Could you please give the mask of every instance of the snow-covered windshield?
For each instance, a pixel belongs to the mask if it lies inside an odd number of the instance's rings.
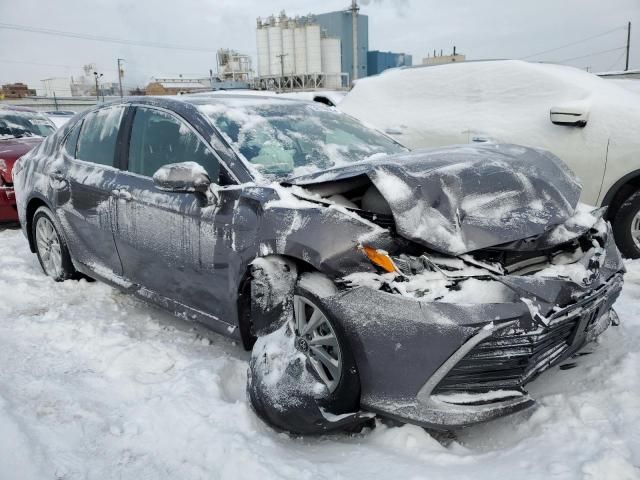
[[[406,149],[380,133],[364,126],[356,120],[335,110],[320,105],[283,101],[247,99],[218,99],[215,104],[198,105],[199,109],[211,118],[214,124],[241,154],[262,173],[269,177],[283,178],[293,177],[364,160],[375,156],[402,152]]]
[[[0,140],[4,139],[13,138],[31,137],[36,136],[45,137],[51,134],[55,131],[55,126],[45,117],[39,114],[29,112],[11,111],[0,111]]]

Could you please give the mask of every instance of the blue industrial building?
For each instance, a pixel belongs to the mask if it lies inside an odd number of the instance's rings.
[[[380,73],[386,69],[412,65],[412,56],[407,54],[390,52],[374,51],[369,51],[367,54],[367,75],[375,75]]]
[[[341,41],[341,71],[349,74],[349,79],[352,80],[353,68],[353,54],[352,13],[346,10],[314,15],[316,21],[329,37],[339,37]],[[357,19],[357,39],[358,53],[357,52],[358,79],[367,76],[368,30],[368,16],[358,14]]]

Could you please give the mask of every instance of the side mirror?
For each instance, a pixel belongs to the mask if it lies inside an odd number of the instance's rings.
[[[205,169],[199,164],[195,162],[184,162],[164,165],[154,173],[153,180],[156,187],[161,190],[175,192],[206,192],[211,183],[211,181]]]
[[[587,124],[589,113],[588,107],[582,103],[576,103],[574,104],[569,104],[562,106],[558,106],[550,108],[550,119],[553,124],[559,125],[583,127]]]

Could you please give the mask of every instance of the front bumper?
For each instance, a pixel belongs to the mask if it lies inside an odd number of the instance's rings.
[[[18,221],[18,215],[14,190],[13,186],[0,186],[0,223],[10,222],[14,222]]]
[[[546,369],[563,361],[599,335],[617,318],[612,307],[622,288],[624,266],[610,236],[605,251],[605,260],[597,276],[588,287],[565,279],[553,278],[506,276],[502,279],[527,301],[510,303],[470,304],[426,302],[365,287],[358,287],[323,299],[325,309],[343,326],[356,361],[361,383],[361,408],[389,417],[431,428],[451,429],[489,420],[525,409],[535,403],[522,387]]]

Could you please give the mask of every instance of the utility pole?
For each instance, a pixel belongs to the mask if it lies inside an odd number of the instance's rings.
[[[99,88],[99,78],[103,76],[103,74],[95,71],[92,73],[94,74],[96,89],[96,100],[98,104],[99,102],[100,91]]]
[[[280,90],[283,91],[284,91],[284,87],[282,86],[282,82],[284,79],[284,57],[288,55],[288,54],[283,53],[275,56],[280,59],[281,69],[281,73]]]
[[[357,4],[357,0],[352,0],[352,4],[350,9],[352,17],[352,45],[353,49],[352,52],[353,60],[352,79],[352,83],[358,79],[358,57],[357,26],[358,14],[359,8]]]
[[[117,62],[118,71],[119,89],[121,100],[123,97],[122,79],[123,73],[121,63],[125,60],[118,57]]]
[[[629,67],[629,63],[630,43],[631,23],[630,21],[628,22],[627,31],[626,56],[625,69],[625,71],[628,71]]]

